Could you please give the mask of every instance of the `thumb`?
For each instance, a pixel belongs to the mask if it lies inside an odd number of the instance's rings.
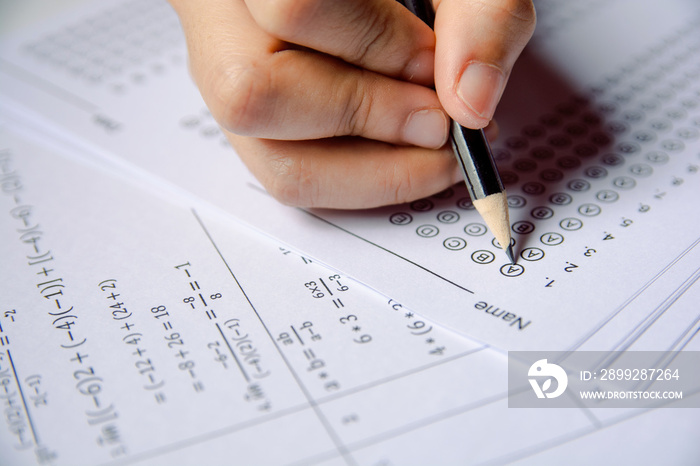
[[[475,129],[485,127],[492,118],[515,61],[532,35],[536,23],[535,11],[531,0],[436,0],[435,30],[436,38],[435,83],[440,102],[451,117],[463,126]]]

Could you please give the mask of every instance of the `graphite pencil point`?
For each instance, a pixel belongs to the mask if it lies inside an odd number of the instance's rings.
[[[512,244],[505,249],[506,254],[513,265],[514,263],[515,265],[516,261],[514,256]]]

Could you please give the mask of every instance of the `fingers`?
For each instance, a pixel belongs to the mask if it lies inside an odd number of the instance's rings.
[[[352,137],[294,142],[248,138],[229,133],[225,133],[245,164],[271,195],[284,204],[302,207],[324,207],[348,209],[366,208],[408,202],[434,194],[455,184],[464,182],[463,174],[451,149],[429,150],[416,147],[396,146],[375,141]],[[487,137],[494,140],[499,129],[493,121],[485,130]]]
[[[464,126],[471,128],[482,128],[491,120],[504,89],[514,63],[534,31],[535,23],[535,12],[531,0],[437,0],[435,25],[436,43],[435,85],[442,105],[450,116]]]
[[[230,95],[217,99],[225,103],[220,122],[226,129],[239,134],[272,139],[296,140],[315,139],[347,135],[356,135],[392,143],[413,144],[436,149],[446,144],[448,121],[434,92],[425,87],[391,79],[382,75],[355,68],[332,58],[300,50],[291,50],[270,55],[260,66],[246,70],[236,77],[237,89],[225,89]]]
[[[351,64],[386,75],[428,85],[432,84],[435,40],[431,30],[395,0],[244,0],[256,22],[270,35],[291,43],[300,45],[338,57]]]
[[[192,73],[209,108],[221,126],[237,134],[269,139],[304,140],[354,135],[396,144],[408,144],[431,148],[440,148],[447,142],[449,123],[434,91],[420,85],[398,80],[351,65],[339,59],[302,48],[292,48],[256,26],[242,0],[200,0],[193,9],[192,3],[172,0],[178,5],[188,37]]]
[[[247,138],[228,133],[228,137],[244,162],[269,193],[283,204],[305,207],[327,207],[348,209],[367,208],[410,201],[430,195],[445,189],[461,179],[453,152],[447,148],[438,151],[404,146],[393,146],[385,143],[352,137],[310,141],[294,142]]]
[[[449,131],[448,119],[435,91],[421,85],[430,83],[432,49],[434,37],[430,29],[393,0],[169,0],[179,15],[187,37],[191,71],[206,103],[247,166],[273,196],[287,204],[309,207],[362,208],[404,202],[431,195],[461,180],[453,153],[444,147]],[[509,10],[492,7],[492,3],[512,3],[516,0],[494,0],[478,8],[475,0],[442,0],[436,17],[438,90],[448,111],[464,126],[481,127],[487,125],[513,62],[529,37],[525,18],[519,24]],[[482,91],[470,89],[472,78],[461,79],[467,64],[475,65],[470,76],[487,77],[492,68],[500,73],[495,85],[481,78]]]

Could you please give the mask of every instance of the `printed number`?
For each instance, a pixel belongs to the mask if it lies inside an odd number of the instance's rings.
[[[190,370],[194,368],[195,364],[193,361],[189,360],[178,364],[178,368],[181,370]]]
[[[345,317],[341,317],[339,320],[341,324],[345,324],[350,322],[352,321],[356,321],[357,319],[358,318],[354,315],[349,315]]]
[[[633,220],[625,218],[622,218],[622,222],[621,222],[620,226],[625,227],[626,227],[630,226],[633,222]]]
[[[106,289],[112,289],[116,288],[116,280],[115,280],[111,283],[106,283],[111,281],[113,280],[106,280],[100,283],[100,287],[101,291],[106,291]]]
[[[176,332],[174,333],[173,333],[169,336],[164,336],[164,337],[168,342],[168,347],[172,349],[172,345],[183,345],[184,343],[182,339],[180,338],[180,334]]]
[[[130,339],[126,340],[125,341],[126,344],[137,345],[141,339],[139,336],[132,336]]]

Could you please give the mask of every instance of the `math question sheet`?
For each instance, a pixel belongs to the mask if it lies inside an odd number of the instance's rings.
[[[0,316],[0,464],[229,464],[318,465],[487,464],[538,464],[571,454],[591,461],[622,450],[627,458],[682,464],[688,458],[699,458],[694,432],[700,416],[698,409],[508,409],[505,354],[445,329],[411,309],[288,248],[179,191],[164,189],[97,161],[79,148],[48,139],[26,125],[7,124],[0,131],[0,164],[3,273]],[[627,436],[649,437],[644,448],[616,441]],[[600,443],[594,451],[586,447],[591,440]],[[698,349],[697,339],[687,349]]]
[[[625,0],[571,4],[538,1],[539,29],[517,65],[498,114],[502,137],[493,146],[509,196],[517,263],[509,265],[461,186],[410,204],[358,212],[306,211],[281,206],[263,191],[234,154],[189,79],[185,46],[176,16],[165,2],[93,2],[76,12],[3,42],[2,74],[3,104],[63,139],[72,139],[100,157],[185,189],[265,233],[423,313],[441,325],[501,349],[610,349],[628,345],[631,331],[654,316],[676,325],[662,345],[671,346],[679,334],[696,330],[700,252],[699,205],[692,201],[700,188],[700,116],[698,8],[694,2],[643,3]]]
[[[700,350],[700,204],[700,8],[693,1],[537,1],[538,29],[516,67],[497,115],[502,134],[492,146],[508,192],[517,264],[509,264],[460,185],[409,204],[355,212],[295,209],[278,204],[248,173],[207,110],[188,75],[185,43],[176,17],[165,0],[94,1],[0,40],[0,228],[2,255],[0,299],[0,464],[522,464],[601,464],[613,457],[631,463],[692,464],[700,461],[696,440],[698,409],[508,409],[507,350]]]

